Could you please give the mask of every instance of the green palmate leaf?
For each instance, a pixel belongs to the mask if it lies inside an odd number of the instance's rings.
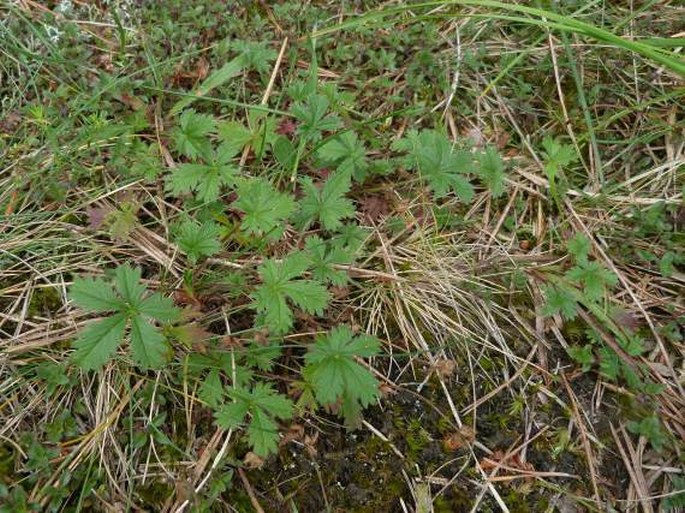
[[[87,370],[99,368],[109,360],[119,345],[124,335],[127,322],[127,317],[120,313],[89,325],[73,343],[75,350],[72,357],[73,361],[82,368]]]
[[[211,370],[202,383],[198,391],[198,397],[207,404],[212,407],[217,407],[220,403],[224,393],[223,387],[218,370]]]
[[[591,247],[590,241],[584,234],[579,232],[574,235],[574,237],[570,239],[567,245],[568,252],[572,255],[578,264],[586,264],[588,261],[588,257]]]
[[[305,244],[305,252],[310,260],[311,274],[313,278],[322,282],[329,282],[335,285],[342,285],[346,283],[349,278],[346,272],[335,268],[336,265],[340,265],[349,264],[352,260],[351,255],[341,247],[341,243],[328,243],[317,236],[307,237]]]
[[[542,145],[545,151],[545,165],[557,170],[565,168],[574,162],[578,160],[578,156],[573,146],[564,144],[548,135],[543,140]]]
[[[158,293],[154,293],[141,301],[138,307],[138,312],[145,317],[151,318],[157,321],[165,323],[175,321],[180,319],[180,312],[174,305],[173,300]]]
[[[547,286],[544,292],[546,298],[546,302],[542,310],[543,315],[548,316],[554,315],[558,313],[568,320],[573,320],[576,316],[578,307],[577,303],[571,294],[563,289],[555,286]]]
[[[243,423],[245,416],[249,414],[251,418],[247,427],[248,441],[257,455],[264,457],[277,450],[278,433],[277,426],[272,418],[287,419],[293,416],[293,405],[290,400],[274,391],[270,386],[263,383],[258,383],[250,390],[239,388],[232,388],[227,393],[235,402],[221,407],[215,416],[218,425],[225,429],[235,429]]]
[[[165,363],[170,349],[165,337],[161,334],[159,330],[140,316],[134,316],[131,320],[131,349],[133,358],[140,367],[154,369],[159,368]]]
[[[651,415],[638,422],[632,421],[628,422],[627,426],[630,431],[645,437],[657,451],[661,451],[667,440],[667,438],[663,430],[661,422],[656,415]]]
[[[318,155],[324,162],[336,164],[339,171],[350,172],[357,180],[362,180],[368,167],[366,159],[366,149],[363,143],[358,140],[356,133],[348,131],[338,135],[319,148]]]
[[[252,415],[251,421],[247,428],[248,442],[253,448],[254,453],[261,457],[265,457],[272,453],[276,453],[278,446],[278,432],[277,425],[260,409],[255,409]]]
[[[616,275],[596,262],[589,262],[574,267],[567,272],[567,277],[582,285],[584,294],[587,299],[591,301],[597,301],[601,300],[607,287],[614,286],[617,282]]]
[[[121,300],[116,294],[112,286],[103,280],[83,278],[75,280],[70,290],[70,299],[78,306],[86,311],[99,312],[103,312],[120,309],[121,304]]]
[[[173,136],[177,151],[190,158],[194,159],[200,156],[207,156],[211,155],[211,144],[209,140],[209,135],[215,131],[215,121],[213,117],[208,115],[197,113],[191,109],[184,112],[179,119],[179,126],[173,131]]]
[[[590,370],[595,360],[592,345],[588,344],[582,346],[572,346],[568,348],[569,355],[581,365],[584,372],[586,372]]]
[[[145,286],[140,283],[142,275],[140,267],[133,268],[126,264],[118,267],[115,271],[115,277],[114,282],[117,289],[122,298],[130,305],[138,305],[145,291]]]
[[[224,150],[235,155],[241,151],[244,147],[251,142],[253,136],[252,132],[241,123],[233,121],[227,121],[219,124],[217,128],[218,130],[219,137],[222,141],[222,145],[226,145]]]
[[[195,192],[198,200],[208,202],[218,199],[222,186],[233,186],[238,171],[237,167],[231,162],[233,155],[229,148],[221,147],[214,155],[210,164],[195,163],[183,164],[174,169],[166,185],[166,190],[175,195],[190,192]]]
[[[248,411],[249,407],[248,403],[244,401],[239,401],[224,405],[216,412],[215,417],[218,426],[224,429],[235,429],[240,427]]]
[[[400,140],[393,144],[393,148],[400,151],[408,151],[409,154],[404,164],[410,169],[418,169],[422,177],[428,184],[438,198],[446,196],[452,190],[463,202],[468,202],[473,198],[474,190],[466,176],[474,170],[473,157],[469,152],[462,150],[454,150],[453,146],[446,136],[434,130],[424,130],[420,132],[413,130],[408,133],[406,138]]]
[[[221,231],[219,227],[213,222],[206,222],[199,224],[191,220],[186,220],[180,225],[176,239],[180,249],[186,253],[191,263],[196,263],[200,258],[213,255],[217,253],[221,250],[221,243],[219,239]]]
[[[505,177],[504,168],[504,162],[498,151],[493,147],[489,147],[479,155],[478,175],[491,192],[493,197],[497,198],[503,194],[504,190],[504,181]]]
[[[70,294],[78,305],[90,310],[115,312],[112,316],[92,324],[85,329],[73,344],[75,350],[72,358],[76,364],[85,369],[95,369],[103,365],[110,359],[125,336],[127,324],[131,324],[130,337],[132,355],[137,364],[145,368],[156,368],[165,362],[169,347],[165,338],[158,328],[149,323],[150,318],[164,323],[177,320],[181,315],[170,299],[154,294],[145,297],[146,288],[140,283],[142,270],[125,265],[117,268],[114,273],[114,288],[108,283],[101,280],[76,279]],[[89,286],[95,288],[87,292]]]
[[[291,401],[284,396],[276,392],[268,385],[264,383],[256,383],[252,390],[250,399],[254,405],[265,411],[271,416],[281,419],[287,419],[291,417],[293,413],[293,406]]]
[[[266,42],[257,42],[240,40],[236,40],[231,44],[239,53],[244,63],[245,67],[256,70],[261,73],[269,72],[273,68],[271,63],[277,56],[277,52],[273,49],[267,46]]]
[[[282,193],[275,189],[271,183],[263,179],[245,180],[237,189],[238,199],[233,205],[245,214],[241,222],[241,229],[250,234],[267,237],[268,239],[275,240],[281,237],[285,228],[285,221],[295,208],[295,202],[288,194]]]
[[[321,314],[326,306],[330,296],[325,286],[313,280],[301,279],[295,279],[307,269],[308,262],[305,256],[300,254],[295,254],[289,256],[281,262],[267,260],[260,266],[259,271],[262,283],[250,297],[254,300],[253,306],[262,317],[267,327],[277,334],[285,333],[293,325],[293,314],[288,304],[289,300],[305,311],[311,314]]]
[[[282,345],[276,342],[267,344],[265,345],[260,343],[252,342],[245,348],[244,354],[245,356],[245,363],[251,367],[264,371],[272,370],[276,360],[281,355],[282,349]]]
[[[638,356],[646,351],[645,344],[644,340],[638,335],[630,335],[618,340],[621,346],[626,352],[629,356]]]
[[[599,363],[600,373],[605,377],[614,381],[618,379],[620,368],[620,362],[619,358],[613,350],[607,347],[601,347],[599,350],[599,357],[600,361]]]
[[[337,116],[331,115],[327,115],[328,108],[330,104],[328,99],[324,96],[319,94],[313,94],[307,98],[305,103],[296,103],[292,109],[292,113],[299,122],[298,133],[302,138],[314,141],[320,140],[322,132],[335,130],[341,126],[341,121]]]
[[[305,356],[305,367],[303,371],[304,378],[312,385],[317,400],[320,404],[329,405],[341,400],[359,404],[363,406],[370,405],[378,396],[378,383],[374,376],[365,368],[354,360],[358,357],[371,357],[377,355],[380,349],[380,342],[372,336],[355,336],[350,328],[346,326],[339,326],[330,331],[328,336],[319,337],[313,347],[311,347]],[[347,410],[351,413],[355,409],[349,404]]]
[[[335,230],[342,225],[342,220],[355,216],[355,208],[353,203],[345,197],[351,186],[351,178],[349,172],[338,171],[331,174],[320,190],[309,177],[304,177],[301,181],[304,196],[300,201],[300,209],[296,217],[296,221],[302,229],[306,229],[313,223],[318,222],[327,230]]]

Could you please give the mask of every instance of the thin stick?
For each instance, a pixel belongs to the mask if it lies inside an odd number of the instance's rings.
[[[257,513],[265,513],[265,512],[259,503],[252,487],[243,469],[239,467],[237,470],[240,477],[247,492],[253,507]]]
[[[281,48],[270,77],[268,84],[261,101],[261,105],[266,105],[273,89],[277,75],[279,69],[288,43],[288,37],[285,37],[281,46]],[[239,167],[242,168],[246,161],[252,145],[247,144],[244,149],[239,163]]]
[[[571,402],[572,409],[581,437],[581,441],[585,452],[595,499],[600,504],[601,498],[596,477],[596,472],[593,460],[593,454],[587,435],[583,420],[580,414],[576,398],[565,375],[561,373],[561,378]]]

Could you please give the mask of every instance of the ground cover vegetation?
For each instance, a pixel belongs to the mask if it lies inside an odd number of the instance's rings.
[[[0,4],[0,511],[212,511],[357,512],[677,511],[685,505],[684,255],[685,127],[683,116],[685,13],[675,0],[498,2],[487,0],[400,2],[17,1]]]

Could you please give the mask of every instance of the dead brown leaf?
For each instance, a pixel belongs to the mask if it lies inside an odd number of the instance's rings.
[[[251,451],[244,456],[243,463],[245,467],[250,470],[261,469],[263,466],[265,460]]]
[[[474,442],[475,440],[475,432],[471,426],[464,425],[457,432],[446,435],[443,439],[443,446],[446,452],[453,452]]]

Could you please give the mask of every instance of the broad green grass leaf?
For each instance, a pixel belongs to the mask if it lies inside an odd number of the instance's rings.
[[[134,316],[131,320],[131,350],[134,361],[143,368],[148,369],[156,369],[161,367],[166,362],[169,348],[165,338],[159,330],[140,316]]]
[[[222,85],[226,82],[240,73],[244,69],[245,63],[244,57],[240,56],[228,62],[219,69],[213,72],[192,92],[192,96],[188,96],[184,97],[175,104],[170,111],[169,116],[175,116],[199,98],[205,96],[214,89]]]
[[[120,309],[121,304],[121,299],[117,297],[113,287],[102,279],[76,278],[70,289],[69,297],[74,303],[85,311],[96,312],[103,312]]]
[[[87,370],[91,370],[99,368],[105,364],[112,356],[123,338],[127,322],[127,317],[123,314],[119,313],[112,316],[94,323],[85,328],[85,329],[75,341],[73,345],[75,349],[72,358],[75,363],[82,368]]]

